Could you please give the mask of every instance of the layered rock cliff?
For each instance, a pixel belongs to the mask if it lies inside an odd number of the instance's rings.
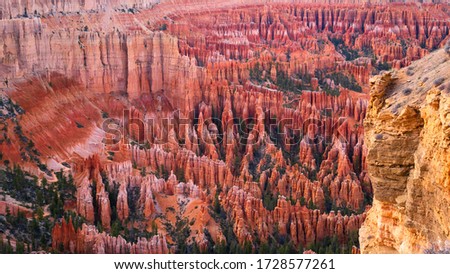
[[[159,0],[77,0],[60,0],[56,1],[48,0],[5,0],[0,5],[0,19],[8,19],[47,16],[48,15],[87,12],[104,12],[109,11],[132,12],[136,12],[137,9],[142,9],[151,8],[159,3]]]
[[[450,56],[443,50],[439,50],[434,53],[398,72],[388,73],[375,77],[371,82],[371,97],[364,125],[366,134],[368,172],[372,182],[374,193],[373,205],[360,232],[361,253],[419,253],[429,249],[437,251],[446,248],[450,239],[450,224],[448,216],[450,212],[450,187],[449,169],[450,121]]]

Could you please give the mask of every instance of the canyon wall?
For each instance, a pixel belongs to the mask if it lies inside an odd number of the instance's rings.
[[[152,8],[159,4],[163,4],[167,11],[167,7],[174,8],[177,6],[185,6],[189,7],[201,5],[205,5],[224,8],[228,6],[235,6],[243,3],[240,1],[211,1],[205,0],[203,1],[169,0],[83,0],[6,0],[0,4],[0,19],[10,19],[22,17],[37,16],[60,13],[101,12],[115,10],[123,12],[137,12],[141,9],[147,9]],[[395,2],[404,3],[445,3],[449,0],[427,0],[423,1],[411,0],[296,0],[292,1],[280,0],[250,0],[245,4],[291,3],[314,4],[354,5],[355,4],[383,4]]]
[[[55,0],[57,1],[49,0],[4,0],[0,5],[0,19],[10,19],[24,17],[29,17],[60,13],[92,12],[104,12],[110,10],[123,10],[125,13],[129,9],[134,10],[132,9],[150,8],[159,3],[159,0],[82,0]]]
[[[237,62],[253,58],[265,51],[261,44],[270,43],[269,53],[277,55],[291,50],[292,62],[283,68],[289,75],[311,73],[318,69],[325,69],[338,65],[347,68],[360,84],[367,84],[371,69],[367,67],[367,60],[363,59],[345,63],[341,56],[334,53],[333,45],[326,40],[334,39],[345,47],[368,53],[360,55],[400,68],[421,57],[434,48],[439,47],[449,32],[447,14],[437,6],[431,6],[427,9],[417,10],[414,5],[394,6],[390,10],[380,5],[374,8],[362,7],[351,13],[343,7],[281,5],[267,6],[259,12],[260,7],[238,9],[226,14],[220,12],[221,5],[215,6],[207,16],[200,12],[188,16],[187,10],[172,10],[173,3],[169,3],[135,14],[108,13],[39,17],[1,20],[0,25],[3,49],[0,53],[2,80],[0,87],[7,88],[10,82],[31,72],[42,74],[57,72],[80,81],[92,92],[127,92],[132,100],[143,94],[167,92],[173,106],[189,112],[201,100],[201,92],[207,92],[211,80],[244,81],[248,76],[248,64]],[[188,104],[183,104],[181,98],[188,98]],[[185,32],[190,24],[195,28]],[[328,52],[325,56],[314,52]],[[228,20],[235,23],[226,26]],[[168,28],[162,34],[157,31]],[[205,69],[212,71],[206,74]]]
[[[439,251],[448,247],[450,236],[450,225],[448,216],[450,212],[450,180],[449,176],[450,114],[450,56],[441,49],[406,68],[394,73],[388,73],[375,77],[371,82],[371,98],[366,119],[364,123],[366,134],[368,172],[374,189],[374,203],[360,232],[361,253],[419,253],[429,250]]]

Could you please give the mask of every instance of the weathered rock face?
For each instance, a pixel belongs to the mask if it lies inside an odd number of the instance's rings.
[[[124,12],[134,12],[138,9],[145,8],[150,8],[159,3],[159,1],[153,0],[78,0],[62,0],[58,1],[46,0],[35,0],[31,1],[23,0],[4,0],[0,5],[0,19],[8,19],[25,17],[42,16],[50,15],[60,13],[93,12],[101,12],[114,10],[118,10]]]
[[[14,216],[17,216],[19,212],[21,212],[25,214],[27,216],[32,216],[32,211],[22,206],[16,205],[15,203],[3,201],[0,201],[0,215],[7,215],[8,213]]]
[[[118,93],[126,91],[131,99],[137,98],[141,95],[161,92],[169,98],[172,104],[180,107],[184,111],[190,111],[189,106],[182,103],[188,97],[195,103],[200,100],[198,79],[201,79],[199,68],[193,66],[190,59],[179,54],[177,38],[160,32],[151,33],[147,35],[143,32],[135,33],[127,29],[114,31],[109,29],[101,33],[100,29],[89,31],[81,31],[85,27],[74,28],[69,31],[56,27],[55,24],[61,24],[52,16],[48,19],[7,20],[0,22],[3,30],[2,35],[2,43],[5,49],[0,56],[3,64],[2,70],[5,74],[2,80],[11,79],[23,76],[32,71],[37,71],[47,76],[47,82],[54,83],[50,73],[56,71],[68,78],[73,78],[80,82],[92,93]],[[98,28],[102,27],[99,21]],[[67,24],[72,25],[68,19]],[[22,45],[18,49],[17,44]]]
[[[374,189],[374,199],[373,206],[360,232],[361,253],[418,253],[428,249],[440,250],[450,239],[450,224],[448,216],[450,209],[449,147],[450,72],[450,58],[442,49],[432,54],[406,68],[395,73],[388,73],[374,78],[371,82],[371,98],[366,119],[364,123],[366,134],[368,172]]]

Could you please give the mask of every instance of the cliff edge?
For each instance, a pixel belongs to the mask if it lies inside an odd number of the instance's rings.
[[[366,132],[365,139],[368,149],[368,169],[374,190],[374,203],[360,232],[361,253],[421,253],[430,250],[438,251],[448,247],[450,236],[450,80],[450,55],[447,48],[439,50],[414,63],[408,67],[396,72],[387,72],[371,79],[371,97],[364,125]]]

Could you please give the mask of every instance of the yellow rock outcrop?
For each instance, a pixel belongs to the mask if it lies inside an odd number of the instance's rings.
[[[430,249],[437,251],[447,247],[450,239],[450,84],[450,59],[444,50],[439,50],[406,68],[396,72],[387,72],[371,79],[371,97],[367,116],[364,123],[366,132],[365,139],[368,149],[368,169],[374,190],[374,203],[360,232],[361,253],[421,253]]]

